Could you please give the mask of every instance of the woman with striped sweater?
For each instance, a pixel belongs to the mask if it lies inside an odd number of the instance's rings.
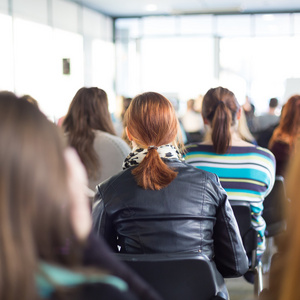
[[[258,234],[258,247],[257,252],[260,257],[265,249],[265,241],[264,234],[266,225],[264,220],[261,215],[263,210],[263,200],[273,188],[275,173],[275,159],[273,154],[267,149],[256,146],[243,140],[238,132],[238,123],[241,113],[241,108],[234,94],[226,88],[218,87],[209,90],[204,97],[202,105],[202,115],[207,128],[207,135],[202,143],[187,145],[185,157],[186,162],[196,167],[216,174],[219,176],[221,184],[226,191],[230,201],[241,200],[250,202],[252,214],[252,223]]]

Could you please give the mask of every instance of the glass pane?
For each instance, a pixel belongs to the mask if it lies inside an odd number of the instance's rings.
[[[268,102],[271,97],[278,97],[282,105],[287,99],[285,98],[286,90],[286,79],[294,77],[300,77],[300,71],[298,67],[300,60],[299,56],[300,46],[300,38],[288,37],[259,37],[255,38],[225,38],[221,40],[220,49],[221,79],[224,80],[238,78],[242,80],[246,83],[246,92],[252,99],[256,107],[257,115],[267,110]],[[240,92],[238,86],[235,92]]]
[[[179,19],[179,30],[180,34],[186,35],[193,34],[212,35],[213,33],[213,16],[209,15],[198,15],[196,16],[180,16]]]
[[[255,36],[273,36],[290,35],[291,33],[291,24],[290,15],[288,14],[265,14],[263,15],[255,15]]]
[[[0,14],[0,34],[1,38],[0,57],[0,90],[7,90],[14,91],[13,76],[13,49],[12,44],[13,46],[12,35],[12,18],[9,16]]]
[[[141,75],[142,81],[141,85],[144,92],[150,90],[160,92],[164,94],[173,94],[177,95],[179,99],[186,100],[191,97],[195,97],[204,92],[211,86],[214,79],[214,58],[213,39],[209,38],[183,38],[179,38],[149,39],[143,39],[141,47]]]
[[[228,16],[217,16],[216,19],[217,23],[217,27],[216,34],[219,36],[223,37],[242,36],[251,36],[251,16],[249,15],[232,15]]]
[[[175,17],[147,17],[142,19],[142,26],[143,30],[142,34],[145,35],[174,35],[176,32],[176,28],[177,30],[176,24],[177,18]]]
[[[115,23],[116,29],[116,39],[121,40],[125,40],[129,38],[136,38],[140,36],[140,25],[141,27],[140,19],[132,18],[134,19],[117,19]]]

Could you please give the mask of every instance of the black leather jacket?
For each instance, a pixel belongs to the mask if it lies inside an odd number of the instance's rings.
[[[93,212],[93,226],[95,231],[103,236],[116,253],[119,247],[122,253],[159,253],[182,252],[200,252],[214,260],[220,273],[225,277],[235,277],[240,276],[248,270],[248,259],[244,250],[238,227],[225,191],[220,185],[218,177],[214,174],[201,170],[175,159],[166,162],[169,167],[174,168],[178,173],[177,177],[166,187],[160,191],[146,190],[138,186],[131,172],[132,168],[123,171],[114,176],[97,186],[97,190]]]

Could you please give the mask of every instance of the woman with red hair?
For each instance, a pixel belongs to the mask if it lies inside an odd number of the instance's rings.
[[[300,95],[292,95],[288,100],[284,106],[282,112],[279,125],[274,131],[272,136],[269,142],[268,148],[272,151],[276,159],[276,175],[284,176],[287,164],[290,157],[295,151],[295,142],[299,139],[300,131]]]
[[[93,213],[94,229],[105,238],[114,251],[125,253],[169,253],[188,252],[193,253],[200,252],[216,262],[217,268],[223,276],[238,277],[245,273],[248,269],[248,261],[243,246],[235,219],[225,191],[221,186],[217,175],[192,167],[184,162],[177,147],[176,139],[178,128],[178,121],[173,107],[169,100],[157,93],[149,92],[137,96],[133,99],[125,115],[126,131],[129,139],[132,143],[133,149],[124,162],[123,171],[97,186],[97,191]]]

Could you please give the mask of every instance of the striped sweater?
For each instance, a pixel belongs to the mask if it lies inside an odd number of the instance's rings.
[[[252,223],[254,227],[258,232],[261,238],[258,251],[263,252],[264,248],[264,233],[266,225],[261,215],[263,208],[263,200],[269,193],[272,190],[275,178],[275,159],[273,154],[268,150],[264,148],[253,146],[235,146],[231,147],[229,152],[225,154],[216,154],[212,145],[196,144],[186,145],[187,152],[184,157],[187,163],[199,168],[216,174],[220,179],[221,184],[227,193],[229,201],[240,200],[251,202],[252,218]]]

